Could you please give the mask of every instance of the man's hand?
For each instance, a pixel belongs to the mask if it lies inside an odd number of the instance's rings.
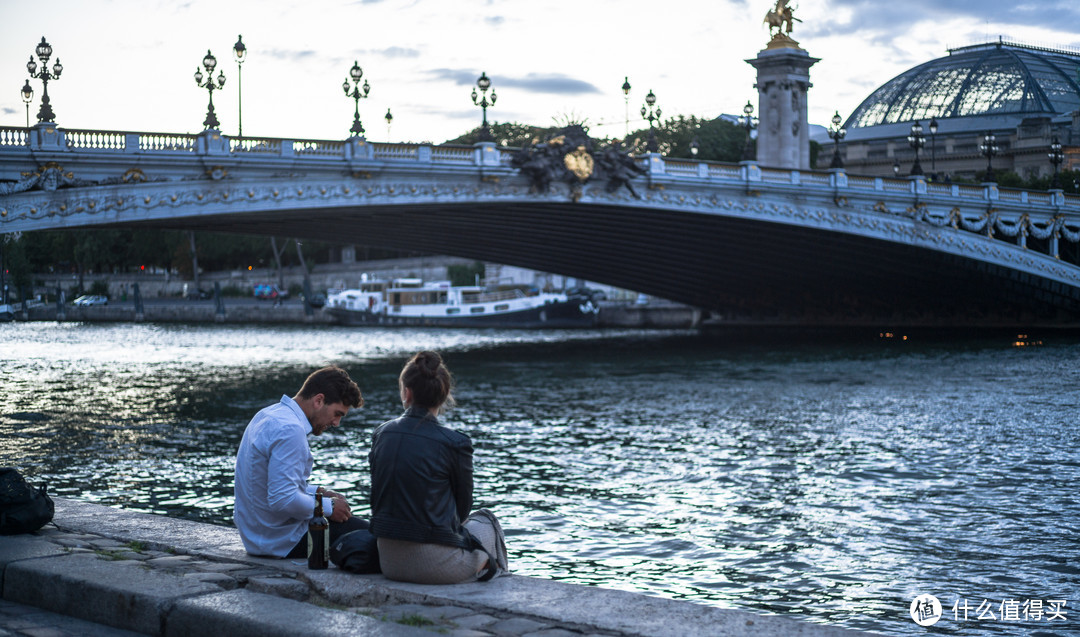
[[[352,516],[349,506],[345,498],[339,494],[328,491],[324,491],[324,495],[331,497],[332,503],[332,512],[328,520],[339,523],[349,520]]]

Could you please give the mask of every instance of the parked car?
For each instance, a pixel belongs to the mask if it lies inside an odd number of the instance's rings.
[[[108,297],[101,295],[84,295],[75,299],[71,304],[78,306],[107,305],[108,303]]]
[[[254,298],[258,300],[285,300],[288,296],[288,292],[280,289],[275,285],[258,284],[254,286]]]

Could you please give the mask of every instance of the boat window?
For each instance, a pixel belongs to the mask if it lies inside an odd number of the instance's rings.
[[[457,314],[460,312],[460,308],[452,307],[454,308],[446,308],[446,314],[450,315],[451,314]]]
[[[509,309],[509,305],[507,304],[498,304],[494,306],[493,310],[498,312],[499,311],[505,311]]]
[[[482,306],[477,306],[479,307],[474,307],[470,309],[470,313],[476,314],[479,313],[483,313],[486,309]]]

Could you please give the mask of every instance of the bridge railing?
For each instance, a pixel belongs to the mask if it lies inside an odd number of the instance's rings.
[[[406,143],[377,143],[354,137],[346,140],[297,139],[262,137],[229,137],[211,129],[197,134],[65,129],[46,122],[29,128],[0,126],[0,161],[10,164],[19,163],[21,172],[27,169],[19,159],[33,151],[39,161],[51,153],[77,152],[80,156],[120,156],[125,154],[194,155],[295,159],[300,158],[313,162],[363,161],[509,168],[518,148],[497,147],[490,143],[471,145],[441,145]],[[998,188],[995,184],[947,184],[914,177],[895,178],[848,175],[842,170],[818,171],[777,169],[746,161],[738,165],[667,157],[652,153],[633,158],[652,184],[671,183],[723,185],[759,183],[782,188],[786,186],[844,191],[845,196],[879,193],[884,197],[909,194],[914,197],[949,198],[956,200],[1059,208],[1069,218],[1080,218],[1080,197],[1057,191],[1044,192]],[[57,155],[50,160],[63,162]]]

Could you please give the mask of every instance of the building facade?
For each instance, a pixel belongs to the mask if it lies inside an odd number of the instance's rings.
[[[911,174],[917,153],[911,142],[913,123],[922,127],[922,144],[918,155],[923,173],[934,178],[984,179],[989,163],[995,172],[1013,171],[1025,178],[1050,175],[1054,168],[1048,157],[1052,142],[1059,141],[1065,155],[1061,170],[1080,169],[1080,53],[1000,41],[948,50],[950,54],[915,67],[884,84],[863,101],[843,125],[847,134],[838,147],[845,169],[851,173],[881,176]],[[817,168],[828,168],[833,156],[832,144],[818,157]],[[988,144],[987,134],[993,134],[993,144]],[[995,147],[988,158],[987,147]]]

